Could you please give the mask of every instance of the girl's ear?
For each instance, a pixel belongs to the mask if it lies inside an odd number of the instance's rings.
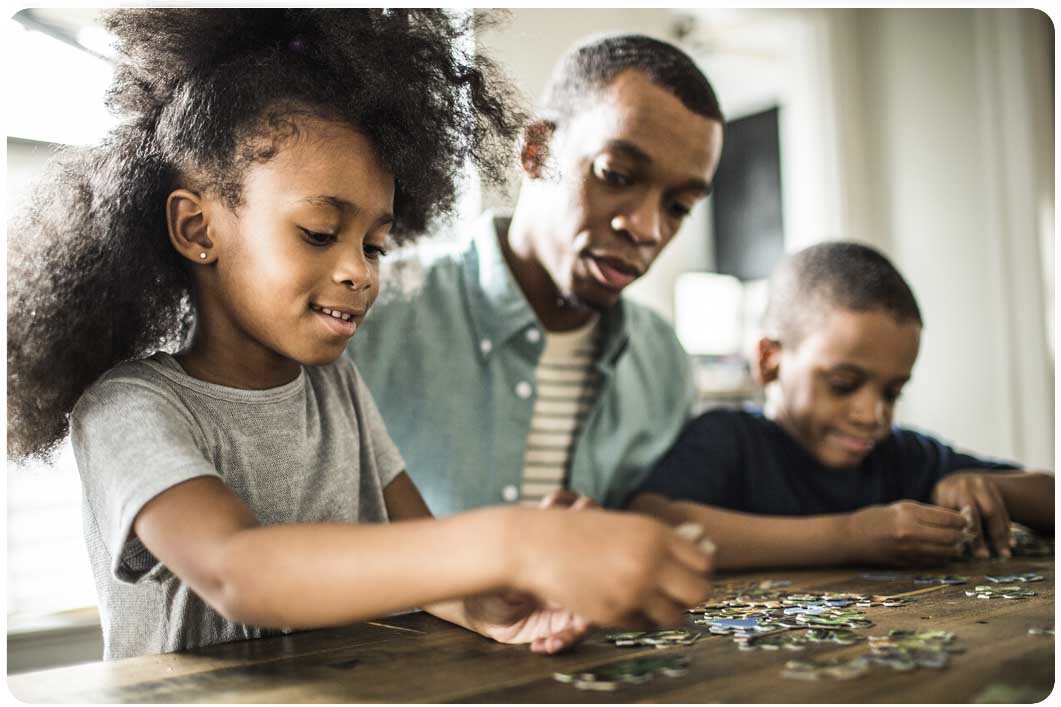
[[[527,176],[533,179],[542,178],[548,155],[548,148],[555,130],[555,123],[541,119],[535,119],[527,124],[521,135],[520,146],[520,167]]]
[[[181,255],[195,263],[204,264],[213,262],[216,258],[213,248],[213,244],[208,235],[208,221],[203,198],[200,194],[184,189],[177,189],[168,196],[166,206],[168,234],[172,245]]]
[[[780,366],[781,352],[781,341],[762,336],[758,341],[756,349],[756,365],[754,371],[757,382],[763,386],[778,379]]]

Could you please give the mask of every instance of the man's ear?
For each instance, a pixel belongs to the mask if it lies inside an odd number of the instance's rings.
[[[168,233],[172,245],[182,256],[195,263],[206,264],[216,260],[216,255],[213,251],[213,244],[208,234],[208,220],[204,200],[200,194],[184,189],[177,189],[168,196],[166,204],[166,213]]]
[[[519,149],[520,167],[527,176],[533,179],[542,178],[548,158],[548,149],[556,128],[554,123],[540,118],[536,118],[527,124],[523,130],[521,136]]]
[[[764,336],[758,340],[756,348],[756,365],[754,369],[755,378],[759,384],[763,386],[777,380],[779,376],[781,353],[781,341]]]

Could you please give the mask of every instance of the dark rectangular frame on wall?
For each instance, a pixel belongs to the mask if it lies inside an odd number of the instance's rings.
[[[726,122],[722,155],[714,181],[712,208],[715,264],[717,272],[732,275],[743,281],[766,278],[784,255],[779,128],[779,109],[777,107]]]

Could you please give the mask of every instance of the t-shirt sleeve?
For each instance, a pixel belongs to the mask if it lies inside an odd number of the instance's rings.
[[[147,382],[123,379],[101,381],[88,390],[79,401],[71,415],[71,434],[73,450],[82,482],[88,522],[95,523],[110,559],[111,570],[116,580],[134,584],[162,567],[160,563],[132,534],[134,519],[147,502],[173,486],[196,477],[220,475],[203,452],[196,424],[176,400],[161,387]]]
[[[688,423],[672,447],[630,498],[639,493],[656,493],[674,500],[689,501],[726,508],[736,508],[740,506],[741,471],[738,432],[732,422],[731,413],[727,411],[713,411],[704,414]]]
[[[900,464],[904,472],[905,482],[902,496],[925,502],[930,500],[935,484],[947,475],[966,470],[993,471],[1009,471],[1020,470],[1022,466],[1009,461],[979,457],[958,451],[934,437],[910,430],[897,429],[893,433],[900,450]]]
[[[405,463],[397,447],[388,433],[383,419],[375,403],[374,398],[356,366],[351,361],[354,371],[355,396],[359,404],[359,412],[362,422],[364,434],[363,439],[367,440],[372,464],[378,476],[381,488],[386,488],[405,468]]]

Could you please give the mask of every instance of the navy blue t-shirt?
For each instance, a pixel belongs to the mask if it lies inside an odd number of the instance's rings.
[[[669,452],[635,493],[652,492],[671,498],[756,514],[789,516],[850,512],[873,504],[885,504],[906,499],[929,503],[934,485],[945,476],[956,471],[971,469],[1012,470],[1021,468],[1016,464],[982,459],[963,454],[929,436],[897,427],[854,469],[834,469],[821,464],[779,425],[757,412],[738,410],[712,410],[690,422]]]

